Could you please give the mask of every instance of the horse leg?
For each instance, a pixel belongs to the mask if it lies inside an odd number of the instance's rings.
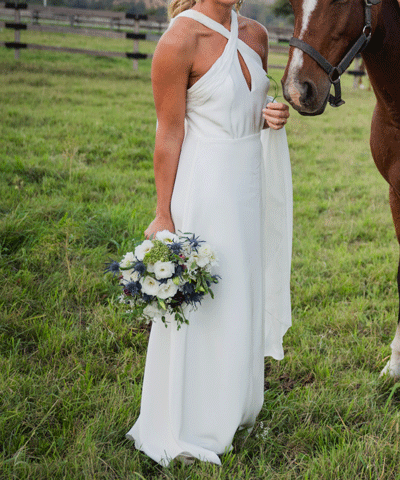
[[[376,166],[389,185],[389,195],[390,207],[395,228],[397,239],[400,245],[400,140],[399,127],[390,119],[387,110],[381,108],[379,101],[375,108],[373,115],[370,142],[371,150]],[[391,346],[392,350],[391,358],[380,375],[387,374],[393,377],[400,377],[400,302],[399,303],[399,312],[397,329]],[[397,279],[399,298],[400,301],[400,262],[399,263]]]
[[[389,361],[381,372],[381,376],[387,374],[393,377],[400,377],[400,261],[397,276],[399,299],[399,308],[398,323],[394,339],[391,345],[392,353]],[[389,195],[391,211],[395,227],[397,238],[400,244],[400,196],[391,185],[390,187]]]

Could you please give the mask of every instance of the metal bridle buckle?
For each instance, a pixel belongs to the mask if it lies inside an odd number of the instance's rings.
[[[372,28],[370,24],[369,25],[365,25],[363,29],[363,33],[368,41],[369,41],[372,33]]]
[[[336,84],[336,83],[340,82],[340,78],[341,74],[340,70],[336,67],[333,67],[328,76],[332,84]]]

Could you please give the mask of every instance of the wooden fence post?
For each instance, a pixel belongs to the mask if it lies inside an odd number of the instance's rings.
[[[143,14],[138,14],[127,12],[125,18],[134,20],[134,26],[133,33],[127,33],[127,38],[133,38],[133,54],[127,54],[128,58],[131,56],[133,59],[133,69],[138,71],[138,58],[147,58],[147,55],[139,53],[139,39],[146,39],[145,35],[139,34],[140,25],[140,21],[148,19],[147,15]]]
[[[39,24],[39,12],[36,10],[32,10],[31,17],[31,23],[32,25],[36,25]]]
[[[27,45],[20,42],[20,30],[22,29],[26,30],[27,26],[26,23],[21,23],[21,18],[20,9],[26,9],[28,4],[21,3],[9,2],[5,2],[5,8],[14,9],[14,22],[5,22],[5,28],[9,28],[14,29],[14,42],[4,42],[4,46],[7,48],[13,48],[15,51],[14,55],[16,60],[20,59],[19,58],[19,50],[22,48],[27,48]]]
[[[14,16],[16,25],[17,24],[19,24],[21,19],[20,11],[18,7],[19,6],[16,6],[15,11],[15,16]],[[14,32],[14,39],[15,43],[20,43],[20,31],[19,29],[15,29]],[[19,52],[19,48],[15,49],[15,60],[18,60],[20,57]]]
[[[139,53],[139,41],[138,39],[134,39],[133,42],[133,53]],[[134,33],[138,34],[139,32],[139,19],[135,19],[134,28]],[[133,70],[138,70],[138,61],[137,59],[133,59]]]

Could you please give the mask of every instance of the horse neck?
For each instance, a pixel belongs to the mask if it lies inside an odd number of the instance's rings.
[[[386,104],[391,103],[395,105],[398,112],[400,112],[400,90],[398,86],[400,82],[400,8],[397,0],[382,0],[374,12],[374,20],[375,27],[372,34],[371,40],[368,46],[362,54],[368,73],[370,80],[376,94],[378,102],[383,106]]]

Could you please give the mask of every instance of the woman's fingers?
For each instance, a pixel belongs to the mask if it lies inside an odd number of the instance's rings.
[[[173,233],[175,232],[175,228],[172,219],[169,219],[156,217],[150,224],[147,228],[144,233],[145,237],[148,239],[155,236],[157,232],[165,230],[167,230]]]
[[[269,102],[266,107],[270,109],[277,110],[289,110],[289,109],[288,105],[280,102]]]
[[[264,117],[267,123],[270,127],[271,128],[275,129],[279,129],[283,127],[287,122],[287,117],[277,117],[271,116],[267,114],[264,114]]]
[[[263,109],[263,113],[267,114],[272,117],[281,118],[289,118],[290,114],[288,106],[284,104],[280,104],[270,103]]]
[[[263,115],[266,121],[270,128],[277,130],[281,128],[286,124],[288,119],[290,115],[289,109],[287,105],[280,103],[269,103],[266,108],[263,109]]]

